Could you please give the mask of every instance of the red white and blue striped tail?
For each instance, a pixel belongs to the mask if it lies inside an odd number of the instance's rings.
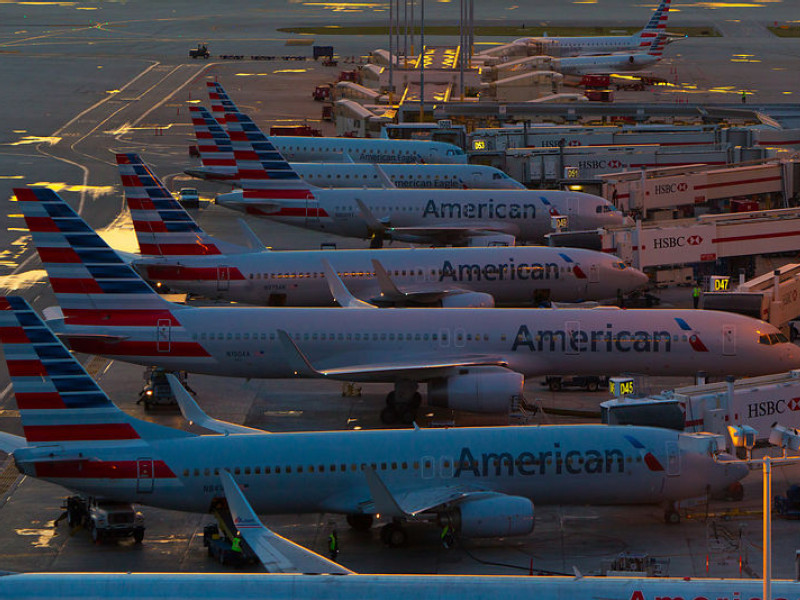
[[[227,113],[236,113],[240,112],[238,108],[230,98],[226,91],[218,82],[208,81],[207,86],[211,107],[211,113],[221,126],[227,127],[226,118]]]
[[[152,171],[136,153],[116,154],[117,164],[142,256],[188,256],[219,255],[223,253],[238,253],[250,251],[246,248],[218,240],[204,232]]]
[[[43,445],[96,442],[117,442],[124,445],[141,443],[144,438],[184,437],[186,433],[136,419],[128,415],[115,406],[106,394],[21,296],[0,297],[0,339],[21,418],[25,437],[30,445]]]
[[[171,312],[182,309],[162,298],[95,232],[84,221],[63,199],[50,189],[30,187],[13,189],[18,203],[58,301],[68,324],[113,326],[117,325],[136,326],[155,326],[158,322],[175,320]]]
[[[659,34],[652,42],[649,49],[648,54],[652,56],[661,57],[663,54],[664,47],[666,43],[667,37],[663,34]]]
[[[199,106],[191,106],[190,111],[197,141],[197,145],[202,165],[207,171],[215,173],[214,178],[234,182],[238,180],[235,160],[230,138],[226,131],[205,107]]]
[[[239,176],[245,199],[308,200],[315,200],[312,190],[317,188],[302,179],[269,139],[247,115],[240,113],[228,113],[226,118]]]
[[[639,34],[640,40],[639,47],[644,49],[650,47],[654,37],[661,33],[665,33],[671,0],[661,0],[646,26]]]

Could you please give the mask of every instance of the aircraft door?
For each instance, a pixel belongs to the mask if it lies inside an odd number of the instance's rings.
[[[149,493],[153,492],[154,486],[154,461],[150,458],[139,458],[137,461],[137,493]]]
[[[225,265],[221,265],[217,267],[217,291],[225,291],[229,290],[230,282],[230,268]]]
[[[171,323],[170,319],[158,319],[156,330],[156,338],[157,352],[162,353],[166,353],[170,352],[171,346]]]
[[[453,462],[451,457],[447,456],[441,456],[439,463],[439,473],[441,478],[451,478],[453,475]]]
[[[723,355],[730,356],[736,355],[736,330],[734,325],[723,325],[722,330],[722,339]]]
[[[431,456],[423,456],[422,459],[422,464],[421,475],[423,479],[432,479],[435,474],[435,458]]]
[[[319,224],[319,203],[310,193],[306,195],[305,204],[305,225],[307,226]]]
[[[681,469],[679,448],[677,442],[666,442],[667,464],[667,475],[670,477],[674,477],[680,475]]]
[[[576,355],[580,353],[580,343],[579,345],[581,328],[579,321],[567,321],[565,324],[565,353],[571,355]]]
[[[591,283],[599,283],[600,279],[599,272],[599,267],[597,264],[593,264],[590,266],[589,281]]]

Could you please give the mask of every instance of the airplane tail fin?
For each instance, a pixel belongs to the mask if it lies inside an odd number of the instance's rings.
[[[0,339],[21,418],[25,437],[29,446],[113,441],[134,445],[147,439],[188,436],[192,434],[143,421],[130,416],[115,406],[95,381],[21,296],[0,297]],[[113,473],[98,476],[112,477]]]
[[[230,170],[231,174],[235,177],[236,166],[229,136],[225,130],[206,108],[201,106],[191,106],[190,111],[202,165],[208,168],[226,172]]]
[[[162,298],[145,283],[132,267],[128,264],[60,197],[51,189],[30,187],[13,189],[41,260],[48,273],[50,283],[67,322],[74,325],[134,326],[155,325],[163,320],[170,323],[174,320],[171,312],[181,309]]]
[[[244,198],[269,199],[314,200],[313,191],[316,187],[304,181],[250,117],[241,113],[228,113],[226,117],[228,125],[228,131],[232,144],[240,181],[244,194]]]
[[[671,0],[660,0],[659,4],[645,27],[639,33],[640,42],[639,47],[643,50],[650,47],[652,41],[659,33],[663,34],[665,32],[670,6]]]
[[[227,127],[226,122],[226,113],[239,113],[240,111],[224,89],[218,82],[207,81],[207,89],[211,105],[211,112],[213,116],[222,127]]]
[[[117,164],[142,256],[194,256],[249,252],[248,248],[223,242],[207,234],[192,218],[159,179],[136,153],[116,154]]]
[[[662,57],[667,38],[667,36],[660,32],[656,37],[651,43],[648,51],[648,55],[656,57],[660,59]]]

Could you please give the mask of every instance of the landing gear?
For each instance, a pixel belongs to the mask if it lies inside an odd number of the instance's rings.
[[[681,517],[679,512],[674,504],[670,504],[666,509],[664,515],[664,519],[665,523],[672,525],[676,525],[680,523]]]
[[[422,400],[421,394],[417,391],[418,383],[406,380],[396,382],[394,391],[389,393],[386,398],[386,406],[381,412],[380,418],[383,423],[389,425],[399,422],[405,424],[411,424],[416,420],[417,412]]]
[[[408,535],[404,527],[398,522],[391,522],[382,527],[380,534],[381,540],[388,546],[394,548],[405,546],[408,541]]]
[[[348,514],[346,518],[348,525],[356,531],[363,532],[367,531],[372,527],[373,521],[373,516],[369,514]]]

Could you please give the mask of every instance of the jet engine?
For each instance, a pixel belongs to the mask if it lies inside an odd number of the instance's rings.
[[[502,367],[487,367],[462,368],[458,374],[450,377],[433,379],[428,384],[428,393],[427,400],[429,405],[438,406],[467,411],[487,413],[506,413],[510,410],[513,400],[521,398],[523,393],[524,377],[520,374]]]
[[[515,496],[488,495],[484,497],[479,497],[461,502],[449,515],[456,531],[460,531],[464,537],[504,537],[530,534],[534,528],[534,504],[527,498]]]
[[[495,306],[494,298],[491,294],[476,292],[467,292],[463,293],[446,295],[441,301],[441,306],[447,308],[465,308],[474,307],[491,308]]]

